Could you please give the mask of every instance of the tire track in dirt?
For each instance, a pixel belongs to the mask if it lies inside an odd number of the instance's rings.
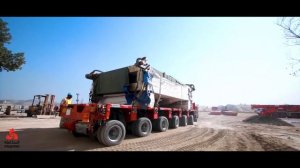
[[[152,149],[157,150],[173,150],[171,149],[175,146],[173,145],[183,144],[199,136],[201,136],[206,135],[209,131],[209,129],[199,129],[194,127],[184,132],[170,134],[168,135],[160,135],[153,139],[143,141],[132,144],[133,143],[127,144],[131,146],[133,145],[142,146],[140,149],[144,148],[144,150],[148,150]],[[164,133],[159,133],[162,134]]]
[[[221,147],[216,149],[216,150],[221,151],[261,151],[263,150],[256,140],[253,139],[247,132],[243,132],[235,131],[229,130],[231,131],[228,131],[221,143],[223,143],[223,147],[222,144],[215,145]]]
[[[251,133],[251,137],[257,141],[265,151],[298,151],[298,150],[283,143],[282,143],[280,139],[275,137],[265,137],[259,134]]]
[[[211,147],[206,149],[208,150],[219,151],[244,151],[249,150],[250,147],[249,146],[247,137],[245,137],[245,134],[242,134],[235,131],[229,130],[227,130],[225,136],[221,139],[220,140],[215,142],[213,146],[209,146]]]
[[[185,139],[185,141],[178,141],[175,137],[173,144],[169,146],[166,148],[164,149],[171,151],[178,151],[179,148],[183,148],[184,147],[198,142],[201,141],[206,138],[211,136],[214,132],[214,130],[210,128],[201,128],[197,127],[194,131],[194,136],[190,136],[190,134],[189,133],[185,133],[182,135]]]
[[[244,137],[242,137],[238,136],[237,139],[236,143],[237,141],[236,149],[238,151],[247,151],[245,150],[249,149],[249,144],[248,142],[247,144],[248,140],[245,140]],[[251,148],[250,148],[250,149],[254,150]]]
[[[169,132],[163,132],[151,134],[150,136],[146,137],[139,138],[137,137],[133,140],[131,142],[131,139],[117,146],[110,147],[104,148],[103,149],[104,150],[108,150],[117,151],[121,150],[140,151],[147,151],[151,150],[158,151],[163,151],[174,150],[174,145],[185,144],[194,139],[205,136],[210,133],[210,129],[206,128],[199,129],[198,127],[192,127],[192,128],[178,132],[178,131],[167,134]],[[102,150],[102,149],[98,149],[98,150]]]
[[[212,130],[212,134],[208,137],[209,138],[203,141],[201,141],[201,139],[198,140],[202,142],[195,143],[188,145],[185,146],[177,149],[177,150],[182,151],[193,151],[198,150],[196,151],[203,149],[203,148],[207,148],[212,145],[216,142],[223,138],[226,135],[227,131],[228,130],[220,130],[210,129]]]
[[[260,150],[260,148],[256,143],[256,142],[252,140],[250,136],[246,133],[241,133],[235,132],[235,133],[234,137],[235,135],[237,139],[235,142],[237,142],[236,151],[247,151]],[[230,138],[229,141],[231,140]]]

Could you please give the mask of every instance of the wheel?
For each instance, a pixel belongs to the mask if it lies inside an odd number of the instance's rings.
[[[179,126],[179,117],[176,115],[174,115],[171,120],[170,124],[170,128],[178,128]]]
[[[182,126],[186,126],[187,124],[187,116],[186,115],[182,115],[181,119],[180,117],[180,121],[179,125]]]
[[[197,122],[198,117],[194,116],[194,122]]]
[[[111,146],[120,144],[125,137],[126,133],[126,131],[125,127],[122,122],[121,122],[117,120],[111,120],[107,122],[105,126],[101,127],[97,130],[97,135],[98,141],[106,146]]]
[[[151,133],[152,129],[152,124],[150,120],[148,118],[142,117],[135,121],[132,125],[132,131],[133,135],[135,135],[139,137],[142,137],[147,136]]]
[[[188,125],[193,125],[194,123],[193,124],[194,120],[194,116],[192,115],[191,114],[188,118]]]
[[[155,130],[162,132],[164,132],[168,129],[169,125],[168,119],[166,117],[162,116],[160,116],[155,122]]]
[[[27,117],[32,117],[32,114],[30,110],[26,110],[25,113],[27,113]]]

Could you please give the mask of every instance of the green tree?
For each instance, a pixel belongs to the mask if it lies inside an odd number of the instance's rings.
[[[19,70],[22,68],[21,66],[26,63],[25,62],[24,53],[14,53],[5,47],[5,44],[9,44],[11,39],[12,38],[10,33],[9,32],[9,28],[7,27],[7,23],[5,22],[0,18],[0,72],[2,72],[2,70],[10,71],[14,71]]]
[[[289,46],[293,46],[298,45],[300,46],[300,17],[283,17],[285,18],[281,18],[278,22],[278,25],[283,29],[285,38],[286,38]],[[292,70],[291,75],[296,76],[300,73],[300,66],[299,68],[300,62],[300,55],[295,56],[297,57],[290,57],[291,61],[290,65]]]

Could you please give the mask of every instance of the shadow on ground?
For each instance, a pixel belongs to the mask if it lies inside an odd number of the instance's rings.
[[[19,137],[19,147],[10,146],[4,143],[5,137],[9,132],[0,132],[0,151],[68,151],[73,150],[77,151],[77,150],[81,151],[94,149],[99,148],[104,148],[105,146],[101,144],[96,140],[92,138],[86,136],[78,137],[74,137],[71,133],[64,129],[56,128],[28,128],[24,129],[17,129],[15,130]]]
[[[5,137],[9,132],[0,132],[0,151],[79,151],[92,150],[101,148],[106,149],[104,148],[109,148],[98,142],[97,138],[93,138],[86,136],[74,137],[71,132],[64,129],[56,128],[27,128],[23,129],[17,129],[15,130],[19,137],[19,144],[17,147],[12,145],[10,146],[4,143]],[[124,140],[129,139],[140,138],[131,134],[131,132],[127,132],[126,136]],[[159,132],[153,131],[152,134],[161,133]]]

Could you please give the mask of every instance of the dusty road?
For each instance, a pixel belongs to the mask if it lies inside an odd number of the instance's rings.
[[[180,127],[176,129],[170,129],[166,132],[152,132],[151,136],[139,138],[132,135],[128,134],[125,139],[120,145],[111,147],[106,147],[100,144],[95,140],[88,137],[80,137],[76,138],[70,133],[63,129],[58,129],[59,117],[42,119],[30,118],[0,118],[0,151],[54,151],[78,150],[107,151],[295,151],[300,150],[300,126],[295,124],[295,127],[287,126],[279,126],[263,124],[246,123],[242,120],[257,114],[251,113],[239,113],[238,116],[219,116],[209,115],[205,112],[200,112],[198,122],[193,126]],[[18,134],[20,142],[18,147],[8,147],[4,145],[5,136],[10,128],[14,128]]]

